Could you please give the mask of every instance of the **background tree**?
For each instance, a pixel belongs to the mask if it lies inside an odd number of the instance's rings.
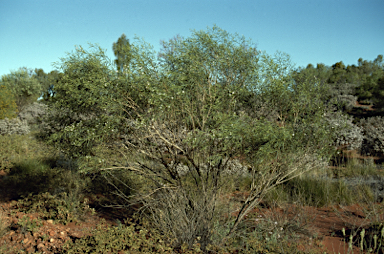
[[[372,102],[374,92],[376,89],[378,80],[384,75],[384,69],[383,56],[379,55],[374,61],[368,61],[361,58],[358,61],[358,70],[360,83],[357,90],[357,94],[359,101],[364,102],[362,101]]]
[[[113,51],[116,58],[114,61],[117,68],[118,73],[120,74],[124,73],[127,68],[129,68],[129,65],[132,57],[131,54],[131,46],[128,39],[127,39],[125,34],[123,34],[118,38],[117,42],[113,42]]]
[[[50,98],[54,96],[55,92],[54,89],[55,85],[59,80],[62,74],[56,70],[54,70],[49,73],[45,73],[43,69],[35,69],[34,74],[34,75],[41,85],[43,90],[43,93],[41,97],[45,100],[49,100]]]
[[[13,71],[9,74],[1,76],[0,84],[5,86],[12,92],[15,97],[15,100],[19,111],[22,111],[23,107],[31,103],[36,101],[42,95],[43,89],[41,84],[33,75],[33,71],[26,68],[21,68],[16,71]]]
[[[375,106],[380,109],[383,109],[384,107],[384,76],[382,76],[377,82],[377,84],[376,89],[375,89],[373,94]]]

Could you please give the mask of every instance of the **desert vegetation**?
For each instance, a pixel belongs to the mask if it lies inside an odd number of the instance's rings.
[[[320,250],[319,238],[311,230],[310,216],[304,209],[359,204],[367,225],[349,225],[338,233],[350,252],[354,248],[383,254],[384,235],[382,211],[383,191],[382,163],[384,150],[382,107],[384,68],[382,54],[373,61],[358,59],[358,66],[345,66],[341,61],[330,67],[321,64],[296,69],[288,54],[277,52],[274,56],[258,50],[252,42],[241,36],[227,32],[215,26],[204,31],[195,31],[187,38],[178,36],[163,42],[161,52],[155,52],[151,46],[141,39],[128,40],[124,34],[112,45],[116,60],[111,61],[100,47],[91,43],[86,47],[78,46],[55,63],[56,70],[48,74],[39,68],[33,71],[23,68],[3,76],[0,81],[0,142],[1,198],[8,210],[0,211],[0,240],[8,245],[0,251],[27,253],[159,253],[288,253],[315,252]],[[79,235],[65,230],[58,240],[40,230],[48,225],[86,225],[89,218],[99,218],[108,213],[109,220],[99,220]],[[300,248],[300,240],[315,239],[315,248]],[[15,232],[23,234],[25,238],[20,248]],[[276,209],[280,212],[267,215],[264,209]]]

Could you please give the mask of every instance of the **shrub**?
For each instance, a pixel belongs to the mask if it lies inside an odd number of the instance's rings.
[[[26,121],[23,121],[17,118],[10,119],[6,118],[2,120],[0,120],[0,135],[6,135],[17,134],[21,135],[28,134],[30,131],[28,124]]]
[[[345,148],[349,150],[353,150],[360,149],[364,138],[363,133],[363,129],[357,125],[353,124],[353,117],[348,116],[343,114],[342,112],[338,111],[338,112],[326,114],[326,119],[330,124],[331,128],[337,132],[335,134],[336,138],[333,145],[340,148]]]
[[[365,119],[361,119],[358,125],[363,129],[364,136],[363,145],[361,149],[363,154],[372,155],[384,155],[384,118],[379,116],[375,117],[370,117]]]
[[[10,90],[4,85],[0,85],[0,120],[6,118],[12,118],[16,117],[17,109],[16,101],[15,100],[14,96]]]
[[[30,125],[35,124],[37,124],[42,116],[46,113],[48,107],[44,104],[36,102],[30,104],[23,108],[23,109],[19,114],[18,116],[20,120],[25,121]]]

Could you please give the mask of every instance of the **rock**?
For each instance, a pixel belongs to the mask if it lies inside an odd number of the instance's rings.
[[[27,238],[26,237],[23,241],[24,246],[25,245],[28,245],[30,242],[31,241]]]

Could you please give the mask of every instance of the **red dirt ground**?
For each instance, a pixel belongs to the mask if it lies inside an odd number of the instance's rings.
[[[277,208],[273,209],[267,208],[255,209],[255,213],[261,214],[264,219],[277,220],[286,218],[291,219],[294,217],[297,219],[301,217],[306,220],[307,237],[301,238],[300,245],[300,249],[306,252],[312,250],[318,251],[321,253],[360,253],[355,245],[353,252],[348,252],[348,244],[344,243],[340,233],[343,227],[347,229],[367,225],[370,221],[364,213],[364,208],[358,205],[346,206],[325,207],[321,208],[309,207],[295,207],[295,205],[290,205],[283,208]],[[10,226],[5,234],[0,240],[0,246],[7,246],[7,250],[25,250],[25,253],[34,253],[39,250],[42,253],[60,253],[63,243],[69,240],[83,237],[89,234],[90,230],[95,228],[102,218],[97,215],[89,215],[85,221],[77,223],[70,223],[66,225],[55,223],[51,220],[42,220],[42,226],[32,234],[16,226],[18,221],[23,217],[27,216],[32,219],[38,219],[38,214],[25,214],[14,209],[9,201],[0,203],[0,209],[6,222]],[[106,221],[111,225],[115,223]],[[233,195],[238,197],[239,193]],[[381,218],[384,219],[381,213]]]
[[[113,225],[114,221],[113,216],[107,216],[98,214],[86,216],[86,220],[81,222],[64,225],[48,220],[39,219],[38,214],[27,214],[17,211],[12,204],[12,202],[5,192],[0,198],[0,209],[1,217],[8,227],[5,234],[0,239],[0,252],[5,245],[10,254],[24,249],[25,253],[34,253],[39,250],[42,253],[61,253],[61,247],[66,241],[83,237],[90,234],[90,230],[95,228],[102,219],[106,219],[107,223]],[[283,219],[297,219],[306,221],[306,237],[300,239],[300,249],[304,251],[316,250],[322,253],[360,253],[359,249],[355,246],[352,252],[348,252],[348,244],[344,242],[341,233],[342,228],[348,229],[365,227],[372,221],[371,217],[366,213],[366,209],[358,205],[326,207],[319,208],[311,207],[298,207],[294,205],[284,205],[286,206],[273,209],[269,208],[261,208],[254,211],[258,216],[262,215],[264,219],[276,220]],[[32,234],[19,226],[18,221],[25,216],[42,221],[42,225],[35,231]],[[234,193],[231,198],[238,200],[243,199],[243,193]],[[4,171],[0,171],[0,186],[3,179],[6,175]],[[384,210],[377,210],[381,217],[382,222],[384,219]],[[354,156],[346,155],[350,157],[358,157],[356,153]]]

